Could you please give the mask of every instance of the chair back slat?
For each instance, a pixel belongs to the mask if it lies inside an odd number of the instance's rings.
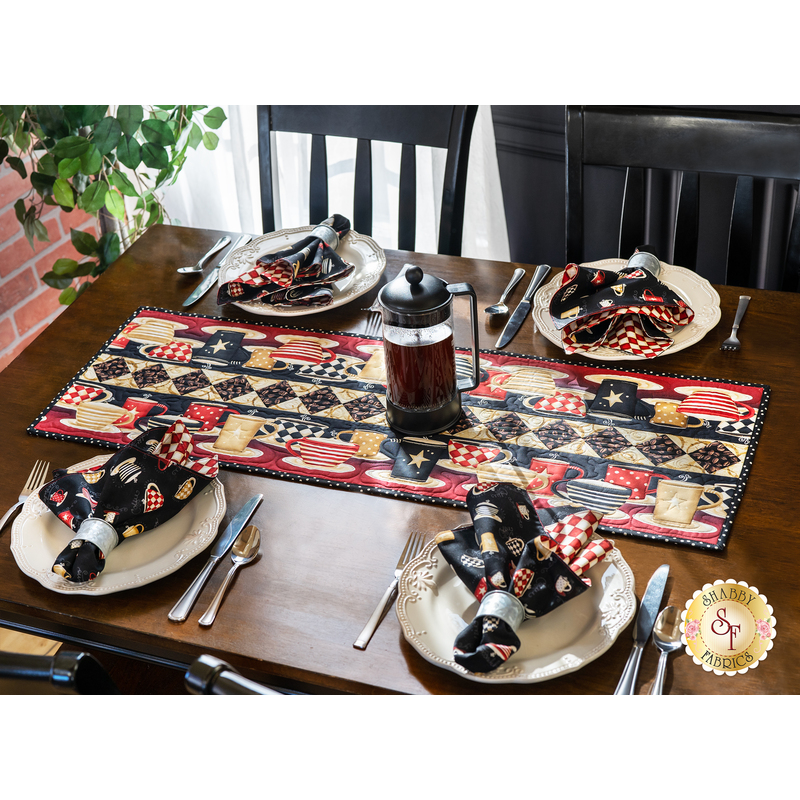
[[[623,207],[620,224],[619,253],[632,254],[637,246],[644,243],[645,229],[645,198],[644,185],[645,179],[644,170],[640,168],[631,168],[627,170],[623,200]]]
[[[698,245],[701,235],[700,179],[704,175],[732,175],[738,178],[731,214],[723,281],[731,285],[760,286],[796,291],[800,288],[800,215],[795,208],[788,234],[784,235],[786,258],[770,271],[770,238],[775,235],[768,219],[773,207],[775,181],[800,181],[800,117],[760,113],[635,106],[568,106],[566,113],[566,178],[567,186],[566,261],[580,261],[584,256],[586,210],[583,206],[585,165],[628,168],[622,212],[618,257],[628,257],[635,246],[650,243],[632,238],[639,229],[638,211],[630,208],[632,203],[645,212],[644,233],[652,228],[646,184],[640,202],[634,169],[673,170],[682,174],[676,216],[666,226],[672,230],[672,262],[699,271],[708,265],[698,263]]]
[[[268,158],[275,155],[269,139],[269,131],[277,131],[312,134],[312,148],[310,191],[310,224],[314,224],[335,210],[328,207],[327,171],[323,168],[324,136],[337,136],[357,139],[354,194],[353,229],[368,235],[372,234],[373,195],[372,186],[371,142],[380,141],[402,144],[398,244],[403,249],[414,250],[416,243],[416,198],[411,196],[416,189],[414,148],[419,145],[447,150],[439,227],[438,253],[460,255],[461,249],[469,147],[478,106],[258,106],[259,156],[261,175],[262,218],[265,232],[275,229],[273,170]]]

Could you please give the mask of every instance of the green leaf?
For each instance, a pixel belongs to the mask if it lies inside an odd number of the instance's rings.
[[[21,127],[16,130],[14,137],[14,144],[19,151],[27,151],[30,146],[30,134],[23,128]]]
[[[187,143],[192,149],[196,149],[202,140],[202,130],[196,123],[192,123],[188,136]]]
[[[13,125],[16,125],[24,113],[26,108],[24,105],[0,105],[0,109],[3,113]]]
[[[76,299],[81,296],[86,289],[90,286],[90,282],[86,281],[81,283],[77,290],[76,295]]]
[[[227,118],[223,110],[219,107],[215,107],[209,111],[204,116],[204,121],[207,127],[214,129],[220,128]]]
[[[190,107],[192,111],[199,111],[204,109],[208,107],[205,105],[192,105]]]
[[[53,150],[54,155],[60,158],[74,158],[79,157],[85,153],[91,145],[88,139],[80,136],[67,136],[60,140],[55,146]]]
[[[122,132],[127,136],[132,136],[138,129],[144,117],[143,106],[125,105],[120,105],[117,109],[117,113],[116,117],[121,127]]]
[[[20,224],[23,224],[26,215],[26,211],[24,199],[21,198],[16,201],[14,206],[16,217]]]
[[[60,304],[65,305],[71,305],[77,298],[77,293],[75,289],[70,285],[69,287],[63,290],[59,296],[59,300]]]
[[[97,253],[98,243],[94,236],[90,233],[70,228],[70,234],[71,242],[77,251],[82,255],[93,256]]]
[[[104,206],[107,189],[107,184],[101,179],[90,184],[79,200],[79,206],[88,213],[95,214]]]
[[[141,162],[141,148],[138,141],[128,134],[121,138],[116,151],[118,159],[123,165],[131,169],[136,169]]]
[[[157,119],[148,119],[143,122],[141,126],[142,133],[147,141],[155,145],[163,146],[167,146],[175,144],[175,138],[173,133],[169,126],[165,121]]]
[[[55,177],[58,175],[55,158],[51,154],[47,153],[39,160],[37,169],[40,172],[47,175]]]
[[[42,279],[47,286],[58,289],[64,289],[72,284],[72,277],[61,277],[57,275],[52,271],[49,271],[42,276]]]
[[[78,264],[78,268],[75,271],[73,277],[82,277],[92,275],[94,270],[96,266],[96,262],[89,260]]]
[[[106,116],[100,121],[95,130],[93,141],[95,146],[101,155],[109,153],[116,148],[123,130],[118,120],[110,116]]]
[[[203,134],[202,140],[204,145],[207,150],[212,150],[216,149],[219,141],[219,137],[214,132],[208,131]]]
[[[33,107],[36,118],[45,135],[60,138],[68,134],[69,130],[65,118],[64,110],[61,106],[53,105],[42,105]]]
[[[116,187],[123,195],[131,197],[138,197],[139,194],[135,187],[127,177],[119,170],[113,170],[111,173],[110,178],[112,185]]]
[[[100,255],[99,259],[98,270],[93,274],[99,274],[103,271],[119,257],[120,253],[120,242],[118,234],[112,231],[105,234],[100,238],[98,245]]]
[[[169,157],[167,151],[162,147],[149,142],[143,145],[142,150],[142,160],[147,167],[158,169],[165,169],[169,164]]]
[[[72,276],[78,267],[78,262],[73,259],[65,258],[59,258],[54,264],[52,270],[54,274],[61,277]]]
[[[81,171],[86,175],[93,175],[99,173],[102,167],[103,161],[103,157],[94,144],[91,144],[89,149],[80,157],[81,165]]]
[[[54,182],[53,190],[54,198],[59,205],[72,208],[74,205],[74,199],[72,187],[67,180],[63,178],[59,178]]]
[[[6,160],[8,166],[16,171],[23,179],[27,178],[27,171],[25,167],[24,163],[19,157],[13,156],[8,156]]]
[[[48,232],[44,224],[38,219],[33,219],[33,231],[36,237],[39,241],[48,242],[50,241]]]
[[[125,215],[125,209],[124,200],[117,190],[112,189],[107,192],[105,198],[105,206],[109,212],[116,218],[122,220]]]
[[[30,178],[31,184],[36,191],[43,197],[52,193],[55,180],[52,176],[45,175],[39,172],[33,172]]]
[[[76,175],[81,169],[81,158],[70,158],[68,159],[63,159],[58,162],[58,174],[61,178],[68,179]]]

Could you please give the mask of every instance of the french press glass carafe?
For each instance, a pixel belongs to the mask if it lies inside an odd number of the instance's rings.
[[[431,275],[425,275],[419,266],[406,265],[398,276],[382,288],[378,297],[382,315],[387,385],[387,420],[392,428],[402,433],[428,435],[443,431],[455,424],[461,413],[461,392],[476,388],[479,383],[479,365],[476,297],[473,287],[466,283],[449,284]],[[457,377],[454,337],[453,296],[465,295],[470,299],[472,374],[461,378]]]

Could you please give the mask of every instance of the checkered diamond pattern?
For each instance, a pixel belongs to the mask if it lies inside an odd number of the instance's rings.
[[[73,384],[68,389],[60,400],[71,405],[79,405],[81,402],[94,400],[105,393],[102,389],[96,387]]]
[[[165,345],[161,345],[149,350],[148,357],[152,358],[183,362],[187,363],[191,361],[193,349],[189,343],[173,341]]]

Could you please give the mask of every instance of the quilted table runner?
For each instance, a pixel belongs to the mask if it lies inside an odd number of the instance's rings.
[[[373,337],[243,322],[142,307],[121,326],[27,429],[32,434],[120,448],[144,431],[170,424],[180,416],[193,431],[198,448],[217,455],[221,467],[410,500],[465,507],[466,492],[479,481],[508,481],[528,489],[545,526],[565,525],[579,505],[603,510],[602,530],[719,550],[724,548],[751,466],[767,406],[769,386],[574,363],[482,350],[480,386],[463,396],[463,415],[451,430],[427,438],[401,437],[388,427],[385,416],[383,341]],[[470,353],[457,351],[457,370],[471,372]]]

